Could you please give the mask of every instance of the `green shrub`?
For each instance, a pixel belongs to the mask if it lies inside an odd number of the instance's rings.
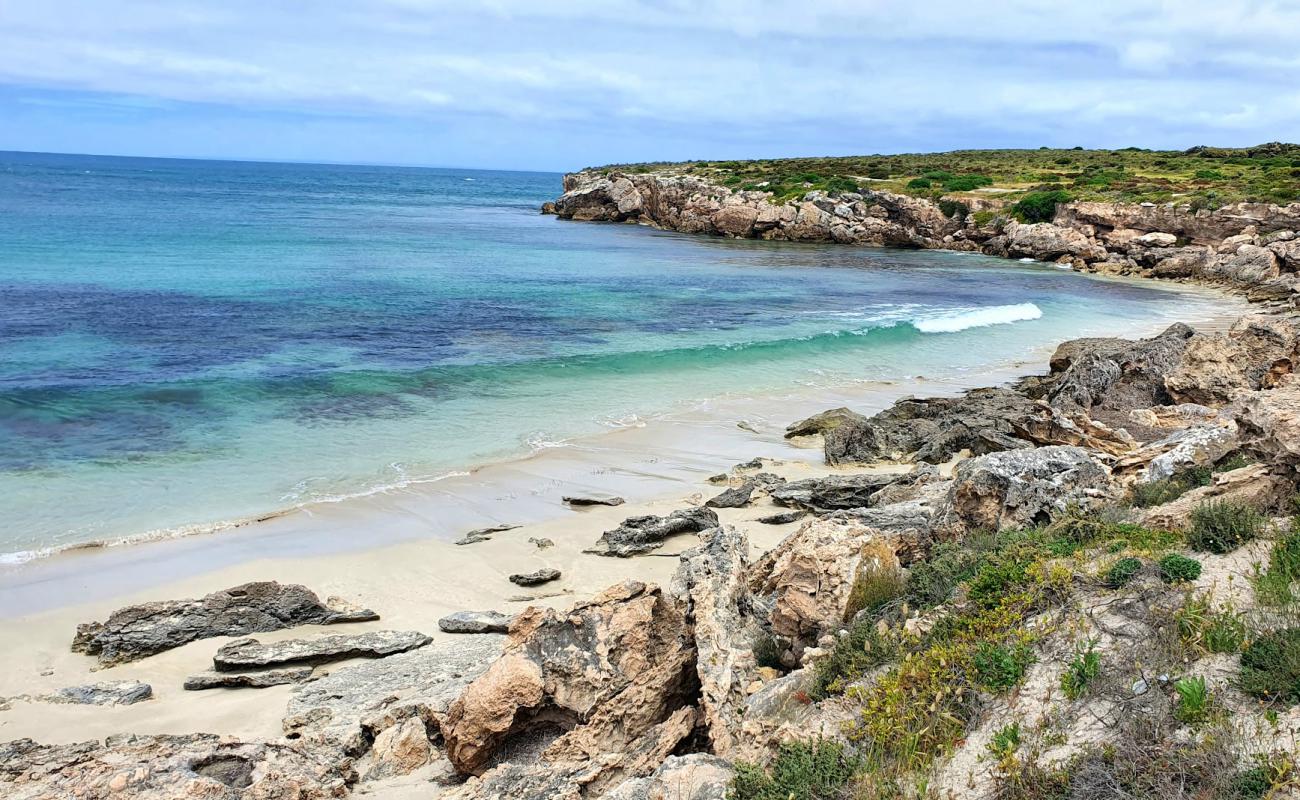
[[[1283,702],[1289,706],[1300,702],[1300,627],[1294,627],[1266,634],[1256,639],[1243,650],[1241,660],[1240,685],[1244,692],[1263,699]]]
[[[1215,611],[1209,594],[1188,595],[1174,617],[1180,638],[1184,643],[1202,653],[1235,653],[1240,651],[1249,635],[1243,616],[1231,610]]]
[[[813,686],[810,693],[816,700],[843,692],[846,687],[863,676],[870,670],[891,660],[897,652],[896,644],[880,632],[874,620],[865,617],[851,624],[847,636],[838,637],[829,655],[816,662]]]
[[[914,189],[927,189],[932,188],[932,182],[926,178],[914,178],[907,183],[907,188]]]
[[[1209,692],[1204,678],[1197,676],[1181,678],[1173,683],[1177,698],[1177,704],[1175,708],[1175,715],[1178,720],[1185,723],[1198,723],[1203,721],[1208,717],[1210,709],[1210,701]]]
[[[769,635],[763,635],[754,644],[752,650],[757,665],[761,667],[769,667],[784,672],[785,668],[780,659],[780,647],[774,638]]]
[[[1273,787],[1270,772],[1265,766],[1257,766],[1240,772],[1234,777],[1231,788],[1230,800],[1263,800]]]
[[[1028,667],[1034,660],[1033,651],[1022,643],[1009,646],[996,645],[985,641],[978,648],[973,658],[977,682],[989,691],[1000,692],[1013,688],[1021,683]]]
[[[988,745],[988,750],[1000,761],[1008,759],[1015,753],[1021,742],[1021,729],[1019,723],[1013,723],[999,729],[992,737]]]
[[[1189,545],[1194,549],[1219,554],[1227,553],[1257,537],[1264,528],[1266,518],[1249,505],[1232,501],[1207,501],[1192,511],[1191,528],[1187,537]]]
[[[1077,699],[1085,693],[1089,684],[1100,674],[1100,655],[1095,649],[1095,642],[1089,642],[1084,648],[1077,650],[1074,659],[1067,665],[1066,670],[1061,674],[1060,684],[1067,697],[1071,700]]]
[[[830,179],[826,183],[826,191],[833,193],[857,192],[859,189],[857,182],[848,177],[838,176]]]
[[[862,611],[874,611],[901,595],[906,581],[900,571],[891,567],[882,567],[871,561],[860,565],[851,588],[844,613],[844,620],[851,621]]]
[[[1253,578],[1257,597],[1265,604],[1276,606],[1285,606],[1297,600],[1293,585],[1300,580],[1300,530],[1293,520],[1292,530],[1288,535],[1275,542],[1271,551],[1268,566]]]
[[[940,170],[933,170],[923,173],[922,177],[929,180],[942,182],[950,180],[955,177],[951,172]]]
[[[1171,584],[1188,581],[1193,581],[1200,577],[1202,567],[1199,561],[1177,554],[1169,554],[1162,558],[1158,563],[1160,577],[1166,583]]]
[[[950,218],[958,217],[963,218],[969,213],[970,209],[966,204],[959,201],[941,199],[938,203],[940,211],[946,216]]]
[[[985,186],[991,185],[994,181],[986,176],[975,174],[956,176],[944,180],[943,185],[945,190],[950,191],[970,191]]]
[[[1014,554],[999,558],[983,567],[970,581],[967,596],[973,602],[982,608],[992,608],[998,605],[1009,591],[1025,583],[1030,560]]]
[[[1026,195],[1019,201],[1012,206],[1012,212],[1025,223],[1049,222],[1054,218],[1056,207],[1060,204],[1068,202],[1072,199],[1070,194],[1062,190],[1041,192],[1032,192]]]
[[[944,542],[933,547],[929,558],[911,566],[905,588],[906,597],[914,604],[922,608],[929,608],[946,602],[958,584],[974,576],[986,559],[985,548],[993,546],[993,537],[986,535],[968,538],[964,543]]]
[[[1138,558],[1127,557],[1121,559],[1113,564],[1105,574],[1105,584],[1112,589],[1117,589],[1129,583],[1141,569],[1142,563]]]
[[[972,218],[973,222],[976,226],[986,226],[996,218],[996,212],[989,210],[975,212]]]
[[[730,797],[734,800],[836,800],[858,768],[859,761],[847,753],[842,744],[827,740],[783,742],[768,771],[756,765],[738,761]]]

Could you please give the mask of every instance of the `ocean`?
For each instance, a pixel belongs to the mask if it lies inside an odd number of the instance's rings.
[[[967,380],[1042,354],[1043,346],[1079,336],[1156,330],[1174,319],[1211,315],[1215,297],[1173,286],[1095,278],[1047,265],[965,254],[689,237],[635,226],[564,222],[538,214],[539,204],[560,194],[560,174],[417,168],[254,163],[0,153],[0,508],[0,561],[17,562],[80,543],[199,531],[290,508],[432,482],[487,464],[680,414],[705,414],[725,398],[830,394],[890,381]]]

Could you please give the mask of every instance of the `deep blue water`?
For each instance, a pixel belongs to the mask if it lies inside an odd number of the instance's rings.
[[[861,381],[973,373],[1026,356],[1046,342],[1143,325],[1189,312],[1205,298],[981,256],[685,237],[636,227],[561,222],[536,211],[561,190],[558,174],[379,167],[239,163],[0,153],[0,496],[5,504],[0,554],[209,523],[418,480],[727,395],[809,391]]]

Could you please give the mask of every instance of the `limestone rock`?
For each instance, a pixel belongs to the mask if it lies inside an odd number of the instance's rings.
[[[820,513],[841,509],[865,507],[871,504],[872,496],[898,479],[898,475],[886,473],[861,473],[852,475],[834,475],[791,482],[772,490],[771,495],[774,502],[782,505]]]
[[[280,685],[301,683],[310,679],[315,669],[309,666],[282,668],[243,673],[210,673],[187,677],[183,684],[185,690],[196,691],[223,688],[264,688]]]
[[[763,524],[775,525],[788,524],[799,520],[806,516],[806,512],[799,510],[792,510],[794,511],[781,512],[758,518],[756,521]]]
[[[1034,449],[1000,452],[969,459],[959,464],[944,504],[936,513],[935,528],[945,536],[957,537],[974,530],[995,530],[1041,525],[1072,503],[1087,507],[1114,497],[1116,487],[1107,469],[1081,447],[1049,446]]]
[[[530,573],[513,574],[507,577],[509,581],[517,585],[527,587],[539,585],[559,579],[562,576],[560,570],[552,568],[541,568]]]
[[[1178,366],[1167,375],[1165,382],[1168,392],[1175,400],[1212,406],[1227,403],[1243,391],[1270,387],[1282,376],[1290,372],[1300,356],[1300,327],[1287,318],[1272,316],[1251,316],[1239,319],[1226,334],[1196,337],[1191,340]]]
[[[625,503],[624,498],[617,496],[600,494],[602,495],[567,495],[562,497],[562,500],[565,504],[576,507],[593,506],[617,506]]]
[[[465,545],[477,543],[490,540],[495,533],[503,532],[515,529],[521,526],[517,525],[504,524],[471,530],[460,539],[454,542],[458,545]]]
[[[1236,414],[1236,420],[1243,438],[1255,451],[1266,454],[1272,461],[1292,466],[1300,465],[1300,377],[1289,374],[1279,381],[1278,385],[1270,390],[1255,392],[1246,399]]]
[[[506,633],[512,617],[495,611],[460,611],[439,619],[438,624],[440,630],[447,633]]]
[[[370,764],[364,776],[365,781],[399,775],[406,775],[424,766],[434,753],[424,720],[413,716],[400,723],[386,728],[376,737],[370,753]]]
[[[734,770],[728,761],[711,755],[696,753],[683,756],[670,756],[649,777],[629,779],[604,795],[604,800],[727,800],[734,775]]]
[[[1051,387],[1047,397],[1049,403],[1056,408],[1089,410],[1097,407],[1121,411],[1166,404],[1170,399],[1165,387],[1165,378],[1181,361],[1195,332],[1189,327],[1178,322],[1156,337],[1134,341],[1122,340],[1079,340],[1090,344],[1073,353],[1067,366],[1057,374],[1050,376]]]
[[[1177,242],[1177,237],[1172,234],[1157,231],[1145,234],[1136,239],[1135,243],[1142,246],[1166,248],[1174,246]]]
[[[1114,471],[1121,471],[1135,466],[1144,465],[1139,479],[1145,483],[1169,478],[1178,473],[1195,467],[1210,466],[1236,449],[1240,442],[1237,425],[1228,419],[1224,425],[1207,424],[1194,426],[1177,431],[1162,439],[1144,446],[1115,464]]]
[[[325,624],[377,620],[379,615],[367,609],[342,608],[321,603],[316,595],[302,585],[256,582],[213,593],[200,599],[152,602],[116,610],[104,623],[95,622],[79,625],[72,646],[73,651],[97,656],[100,664],[106,666],[136,660],[204,638],[273,631],[305,624]]]
[[[532,606],[516,616],[502,656],[466,688],[450,709],[441,727],[449,758],[460,772],[479,774],[509,737],[544,719],[570,729],[542,754],[549,761],[580,761],[579,753],[620,753],[683,707],[693,685],[694,651],[689,643],[682,609],[656,587],[628,580],[563,613]]]
[[[130,735],[113,736],[102,743],[93,741],[62,745],[39,745],[27,738],[0,744],[0,794],[9,800],[52,800],[56,798],[128,798],[135,800],[269,800],[273,798],[293,798],[297,800],[321,800],[344,797],[354,777],[347,761],[338,759],[336,753],[312,751],[289,743],[246,742],[210,734],[144,736]]]
[[[1172,502],[1147,510],[1142,517],[1142,525],[1153,529],[1177,531],[1186,529],[1190,524],[1192,512],[1201,504],[1210,500],[1240,502],[1265,511],[1285,507],[1294,491],[1294,485],[1283,477],[1275,474],[1267,465],[1254,464],[1239,469],[1215,475],[1212,485],[1193,489]]]
[[[842,407],[825,411],[794,423],[787,427],[784,435],[786,439],[798,437],[824,434],[846,423],[860,424],[866,421],[867,417]]]
[[[36,698],[46,702],[97,705],[129,705],[154,697],[150,684],[129,680],[109,681],[62,688],[53,693]]]
[[[427,645],[432,638],[415,631],[372,631],[358,634],[324,636],[311,639],[294,639],[264,644],[253,638],[240,639],[222,646],[213,658],[214,666],[218,671],[234,671],[297,664],[320,664],[352,658],[380,658]]]
[[[1252,244],[1242,244],[1232,257],[1211,267],[1212,273],[1237,284],[1249,286],[1278,277],[1280,273],[1278,258],[1270,249]]]
[[[717,526],[719,522],[717,515],[711,508],[697,507],[672,512],[665,516],[646,515],[628,518],[615,529],[604,532],[599,540],[583,552],[604,556],[627,557],[647,553],[660,547],[668,537],[681,534],[696,533]]]
[[[712,508],[739,508],[747,505],[750,501],[757,484],[753,480],[744,482],[741,486],[728,488],[718,495],[705,502],[705,506]]]
[[[1006,254],[1011,257],[1028,257],[1045,261],[1052,261],[1063,256],[1072,256],[1088,261],[1103,261],[1107,254],[1104,249],[1078,230],[1047,223],[1023,224],[1013,221],[1006,226],[1007,241]]]

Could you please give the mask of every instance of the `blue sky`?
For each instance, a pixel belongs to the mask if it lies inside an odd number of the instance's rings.
[[[1252,2],[1245,0],[1129,0],[972,2],[865,0],[779,2],[571,0],[567,2],[436,2],[432,0],[151,0],[0,0],[0,149],[196,157],[308,160],[562,170],[609,162],[921,151],[968,147],[1245,145],[1300,137],[1300,0]]]

